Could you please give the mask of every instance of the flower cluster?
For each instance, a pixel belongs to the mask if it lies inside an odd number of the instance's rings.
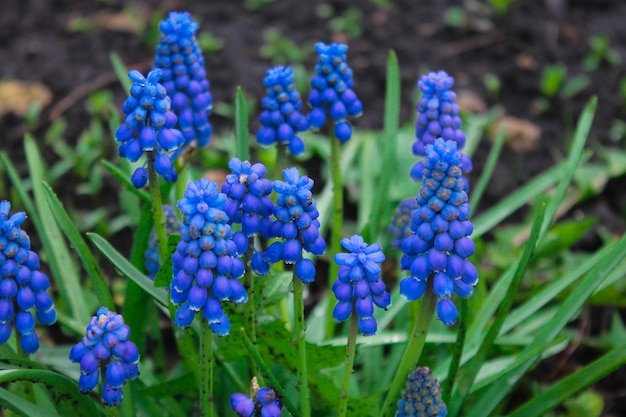
[[[411,227],[411,219],[413,211],[417,208],[417,199],[413,197],[402,200],[393,212],[392,219],[388,229],[388,232],[392,238],[391,243],[392,247],[398,250],[401,250],[403,240],[412,234]]]
[[[155,67],[163,70],[162,82],[168,94],[172,99],[172,109],[178,117],[178,127],[182,133],[186,144],[195,139],[199,147],[205,147],[209,142],[212,130],[208,117],[211,113],[213,100],[210,92],[202,53],[195,36],[198,29],[198,24],[192,20],[188,12],[170,12],[167,18],[159,23],[160,34],[159,43],[156,49]]]
[[[257,141],[264,146],[268,146],[276,142],[287,145],[290,153],[296,156],[301,155],[304,151],[304,143],[297,133],[308,130],[309,124],[307,117],[301,113],[302,103],[299,93],[296,89],[293,78],[293,69],[289,67],[278,66],[268,70],[264,79],[264,84],[267,89],[267,95],[262,101],[262,111],[258,119],[262,126],[257,134]]]
[[[244,264],[236,255],[243,252],[231,238],[231,228],[228,224],[228,217],[224,211],[227,199],[224,193],[219,193],[217,184],[204,178],[189,183],[184,193],[184,198],[177,203],[184,217],[180,229],[181,239],[172,258],[173,270],[170,292],[171,301],[179,307],[174,318],[174,323],[182,329],[190,326],[197,312],[201,312],[213,332],[219,336],[227,336],[230,331],[230,320],[223,310],[221,301],[230,300],[238,304],[245,303],[248,299],[246,290],[239,280],[244,274]]]
[[[309,95],[309,103],[313,108],[309,115],[309,123],[312,128],[320,128],[326,123],[326,111],[335,122],[334,131],[336,138],[342,142],[348,141],[352,134],[352,127],[346,120],[347,116],[360,116],[363,109],[362,103],[352,89],[353,85],[352,71],[346,61],[347,45],[333,43],[329,45],[319,42],[315,47],[318,54],[318,62],[316,66],[316,75],[311,80],[311,91]]]
[[[390,294],[386,291],[386,287],[381,278],[381,269],[380,264],[386,259],[379,244],[367,245],[361,236],[355,235],[349,239],[343,238],[340,243],[349,253],[336,253],[334,260],[339,265],[338,278],[334,283],[332,289],[338,301],[333,311],[333,317],[339,322],[347,320],[351,315],[353,308],[359,317],[359,329],[365,336],[374,335],[377,330],[377,325],[374,315],[374,305],[384,309],[388,308],[391,303]]]
[[[268,230],[272,221],[270,217],[273,213],[273,202],[268,196],[272,190],[272,182],[265,178],[267,168],[261,163],[252,164],[248,161],[242,161],[237,158],[232,158],[228,165],[232,173],[226,176],[226,181],[222,186],[221,190],[228,198],[224,210],[228,217],[230,223],[241,224],[243,233],[245,237],[255,236],[262,229]]]
[[[398,413],[396,417],[445,417],[447,414],[447,408],[442,399],[440,385],[436,378],[433,377],[429,368],[425,367],[420,367],[408,375],[406,387],[402,392],[401,397],[397,404]]]
[[[36,352],[39,347],[39,340],[35,330],[35,319],[30,311],[34,306],[37,319],[41,324],[50,325],[56,322],[56,312],[54,308],[53,301],[47,291],[50,287],[48,276],[39,270],[40,266],[39,259],[36,253],[30,250],[30,240],[26,232],[19,227],[26,219],[25,212],[18,212],[9,216],[11,205],[9,201],[1,201],[0,206],[0,344],[5,343],[11,336],[13,323],[19,335],[19,346],[28,355]]]
[[[125,116],[125,120],[116,131],[116,140],[121,143],[119,149],[119,155],[135,163],[146,151],[155,153],[154,165],[156,172],[169,182],[174,182],[177,178],[177,174],[167,153],[177,149],[185,142],[182,133],[175,128],[177,117],[170,109],[171,101],[165,88],[159,82],[162,72],[159,68],[151,71],[146,79],[139,71],[131,70],[128,75],[133,82],[130,91],[130,95],[124,102],[122,108]],[[148,172],[146,168],[140,167],[134,171],[131,179],[134,186],[138,188],[145,186],[148,180]]]
[[[456,93],[451,90],[455,79],[443,71],[427,73],[421,77],[417,84],[418,88],[422,91],[422,96],[417,106],[418,116],[415,127],[416,140],[413,145],[413,154],[423,156],[427,155],[426,146],[433,143],[438,137],[456,142],[458,151],[463,149],[466,139],[465,134],[461,128],[461,119],[459,115],[459,107],[456,101]],[[411,170],[411,177],[417,181],[422,178],[423,162],[417,162]],[[461,168],[464,174],[470,172],[472,168],[471,159],[464,154],[461,161]]]
[[[158,242],[154,229],[150,234],[147,248],[145,254],[145,265],[149,278],[153,281],[161,266]],[[177,233],[180,228],[180,222],[171,205],[163,205],[163,213],[165,216],[165,226],[166,234],[169,235]]]
[[[470,296],[478,279],[477,268],[467,259],[474,254],[475,245],[470,237],[474,227],[469,220],[470,210],[467,193],[463,190],[464,182],[461,177],[461,152],[457,151],[456,142],[436,139],[433,145],[427,145],[422,184],[417,197],[418,208],[413,212],[411,229],[414,234],[406,238],[401,245],[404,253],[401,263],[402,269],[410,271],[410,276],[403,279],[400,284],[400,293],[409,300],[419,299],[424,293],[428,280],[432,279],[432,287],[439,300],[437,304],[438,316],[444,324],[450,326],[456,322],[459,313],[450,298],[453,292],[464,298]]]
[[[72,347],[69,356],[70,361],[80,363],[81,374],[79,380],[79,387],[81,392],[85,393],[94,389],[98,383],[102,371],[104,374],[102,392],[102,399],[108,406],[114,406],[120,403],[123,395],[122,388],[126,381],[135,379],[139,374],[138,366],[139,356],[137,347],[130,339],[130,328],[125,324],[122,316],[109,310],[105,307],[101,307],[91,319],[86,329],[86,334],[81,341]]]
[[[242,393],[236,393],[231,396],[230,401],[231,407],[236,414],[241,417],[280,417],[282,414],[282,402],[274,390],[267,387],[261,387],[250,397]]]
[[[319,232],[320,224],[318,220],[319,215],[312,194],[313,180],[306,176],[300,176],[296,168],[288,168],[283,171],[284,182],[277,179],[274,183],[274,190],[278,193],[274,214],[276,219],[269,229],[270,235],[265,237],[277,237],[283,240],[274,242],[263,252],[257,252],[253,255],[251,264],[253,269],[259,274],[263,275],[267,274],[270,265],[281,260],[288,264],[295,264],[295,274],[303,283],[310,283],[314,280],[316,272],[313,262],[309,259],[303,257],[303,250],[319,256],[325,252],[326,244]]]

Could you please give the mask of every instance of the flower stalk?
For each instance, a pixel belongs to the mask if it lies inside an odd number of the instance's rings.
[[[353,370],[356,350],[356,343],[358,331],[358,316],[353,309],[351,316],[349,332],[347,342],[344,364],[344,369],[340,394],[338,417],[346,417],[349,395],[349,389],[351,378],[353,374]]]
[[[163,214],[163,207],[162,198],[159,186],[158,176],[155,167],[155,151],[150,151],[146,152],[149,181],[150,195],[151,195],[153,219],[155,227],[159,250],[160,259],[164,260],[168,258],[168,253],[167,240],[165,226],[165,218]]]
[[[295,322],[293,335],[295,340],[297,351],[297,369],[299,385],[300,399],[300,407],[303,417],[311,417],[310,395],[308,380],[305,334],[305,324],[303,294],[305,285],[294,273],[293,281]]]
[[[216,417],[215,413],[213,391],[213,372],[214,364],[213,341],[213,332],[207,324],[201,323],[199,366],[200,370],[199,399],[200,401],[200,413],[201,417]]]

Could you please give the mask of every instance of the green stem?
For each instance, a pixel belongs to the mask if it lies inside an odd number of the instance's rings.
[[[461,299],[460,304],[460,320],[456,343],[455,343],[452,354],[452,360],[450,364],[448,375],[442,391],[444,403],[448,404],[450,400],[457,373],[459,369],[467,332],[468,308],[469,303],[468,299]]]
[[[346,417],[349,395],[349,389],[351,378],[353,374],[353,370],[356,348],[356,342],[358,331],[358,317],[353,307],[351,315],[349,332],[344,363],[344,370],[339,401],[339,410],[337,416],[340,417]]]
[[[203,417],[215,417],[213,390],[213,364],[214,360],[213,349],[213,334],[207,322],[202,322],[200,326],[201,330],[200,337],[200,353],[199,357],[200,379],[199,397],[200,403],[200,415]]]
[[[147,160],[150,192],[152,201],[152,210],[154,222],[154,227],[156,231],[159,247],[159,251],[161,262],[163,262],[168,256],[167,240],[165,226],[165,219],[163,213],[163,207],[162,200],[157,173],[154,166],[155,160],[155,152],[150,150],[147,154]]]
[[[244,317],[246,333],[254,345],[257,345],[255,306],[254,307],[255,293],[254,278],[250,268],[246,268],[244,276],[244,285],[247,291],[248,299],[244,307]],[[254,237],[249,237],[248,242],[248,249],[244,256],[244,265],[249,265],[252,256],[254,241]],[[251,376],[256,376],[259,383],[262,387],[264,384],[263,378],[261,375],[257,366],[255,366],[254,361],[250,357],[250,370],[252,374]]]
[[[303,417],[311,417],[310,400],[310,395],[308,383],[307,360],[306,356],[305,335],[305,329],[304,306],[303,298],[304,284],[300,279],[296,277],[294,272],[293,280],[295,324],[293,333],[297,349],[297,369],[299,385],[300,399],[300,407]]]
[[[420,310],[399,365],[391,384],[379,417],[390,417],[395,415],[395,408],[400,392],[406,381],[407,375],[416,367],[425,343],[427,334],[432,320],[436,305],[436,297],[432,289],[432,278],[428,280],[428,284],[420,306]]]
[[[107,416],[110,417],[119,417],[119,411],[117,406],[113,406],[111,407],[105,407]]]
[[[343,219],[343,187],[341,165],[341,150],[340,143],[331,132],[331,176],[333,184],[333,208],[331,238],[330,246],[332,255],[341,252],[341,243]],[[335,323],[332,314],[334,306],[330,301],[327,306],[325,328],[325,337],[329,338],[333,336],[335,327]],[[328,287],[327,295],[332,293],[332,285],[338,274],[339,265],[332,261],[329,264]]]

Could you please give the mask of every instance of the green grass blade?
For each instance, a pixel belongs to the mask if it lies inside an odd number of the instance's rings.
[[[105,239],[99,235],[94,233],[88,233],[87,236],[106,258],[126,277],[134,282],[146,292],[156,301],[162,306],[167,307],[168,303],[167,293],[159,288],[155,288],[152,282],[143,274],[138,270],[124,257]]]
[[[112,310],[116,309],[107,283],[103,278],[101,271],[89,248],[72,220],[63,207],[62,204],[50,186],[44,182],[43,188],[51,210],[56,219],[58,224],[72,246],[77,253],[89,278],[94,290],[100,306],[105,306]]]
[[[566,377],[535,395],[531,400],[520,407],[508,416],[510,417],[541,417],[570,397],[603,378],[605,376],[626,364],[626,345],[623,345],[604,355],[583,368]]]
[[[616,243],[611,251],[603,258],[598,263],[573,290],[567,298],[562,302],[561,306],[548,326],[544,326],[532,342],[523,350],[526,352],[555,338],[571,319],[573,319],[590,296],[609,275],[616,274],[626,274],[626,264],[621,264],[626,254],[626,236]],[[479,399],[465,415],[470,416],[476,415],[489,416],[534,363],[534,360],[528,360],[519,370],[510,372],[498,382],[485,391]]]
[[[597,107],[597,97],[593,97],[586,105],[579,119],[570,151],[566,163],[563,176],[546,210],[546,216],[538,239],[542,240],[547,232],[562,201],[566,194],[577,167],[581,161],[583,152],[593,120],[596,107]]]
[[[369,237],[372,242],[377,240],[380,229],[381,218],[385,212],[383,206],[386,201],[391,180],[397,174],[396,167],[396,150],[395,146],[399,129],[401,90],[400,76],[398,62],[395,52],[390,51],[387,63],[386,94],[385,98],[384,119],[382,139],[382,163],[379,183],[373,198],[371,217],[369,224]]]
[[[129,176],[125,173],[118,167],[109,161],[105,160],[101,160],[101,162],[106,169],[116,178],[121,185],[129,191],[136,196],[146,204],[150,205],[152,204],[151,199],[148,193],[143,190],[138,189],[134,186],[130,180]]]
[[[97,415],[98,411],[94,403],[91,399],[80,393],[76,382],[65,376],[58,373],[47,370],[31,369],[14,369],[8,370],[0,371],[0,384],[21,381],[27,381],[44,385],[49,393],[59,401],[67,401],[73,403],[75,408],[76,416],[82,416],[89,417]],[[34,416],[39,416],[44,414],[35,413],[27,415]]]
[[[488,184],[492,176],[503,146],[505,138],[505,133],[504,128],[501,128],[498,133],[495,140],[492,145],[489,155],[483,168],[482,173],[476,184],[471,190],[470,205],[473,211],[476,211]]]
[[[58,414],[50,412],[31,403],[20,396],[16,395],[4,388],[0,388],[0,404],[2,404],[2,409],[9,409],[25,417],[30,417],[34,416],[41,417],[63,417]]]
[[[458,415],[473,384],[476,376],[479,370],[487,358],[487,355],[497,337],[504,322],[512,306],[522,279],[537,245],[538,239],[546,208],[544,203],[542,207],[535,219],[532,230],[514,274],[510,285],[507,290],[506,295],[485,337],[482,342],[476,355],[463,367],[459,373],[458,383],[455,386],[449,407],[449,415],[453,417]]]
[[[39,236],[48,257],[48,263],[60,295],[69,307],[73,317],[90,317],[91,313],[85,302],[84,289],[77,271],[77,266],[69,251],[62,234],[48,205],[43,185],[43,163],[36,144],[34,140],[30,135],[26,135],[24,139],[25,152],[33,187],[33,192],[42,227],[38,230]]]
[[[236,147],[236,157],[243,161],[250,159],[250,143],[248,121],[248,112],[246,103],[242,88],[238,87],[236,92],[235,107],[235,125]]]
[[[112,52],[109,57],[113,68],[123,88],[124,92],[129,93],[132,83],[128,75],[129,71],[127,67],[126,67],[117,53]]]
[[[28,215],[34,224],[36,230],[41,230],[42,227],[41,220],[35,207],[34,201],[33,201],[28,192],[24,187],[22,180],[17,170],[10,160],[5,152],[0,152],[0,159],[11,182]]]

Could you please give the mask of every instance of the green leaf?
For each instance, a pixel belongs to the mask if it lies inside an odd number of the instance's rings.
[[[476,211],[485,190],[493,174],[505,140],[505,131],[503,125],[500,129],[492,146],[481,175],[471,192],[470,205],[473,211]]]
[[[529,401],[510,414],[509,417],[539,417],[544,416],[548,412],[576,393],[598,381],[610,373],[618,369],[626,363],[626,345],[622,345],[589,364],[582,369],[566,377],[537,394]]]
[[[34,198],[37,206],[37,210],[41,219],[41,227],[38,232],[44,248],[48,257],[48,262],[57,288],[62,299],[66,302],[70,309],[73,317],[82,317],[87,318],[91,316],[90,310],[87,306],[85,300],[86,289],[82,286],[74,259],[71,256],[62,234],[57,225],[51,210],[47,203],[43,183],[44,176],[43,169],[44,165],[33,137],[26,135],[24,139],[24,148],[32,181]]]
[[[109,161],[105,160],[101,160],[101,162],[106,169],[114,176],[123,187],[136,196],[146,204],[151,206],[152,202],[150,197],[148,193],[143,190],[138,189],[134,186],[130,180],[129,176],[125,173],[118,167]]]
[[[63,417],[58,414],[50,412],[33,404],[21,397],[3,388],[0,388],[0,404],[2,404],[4,408],[10,409],[22,416],[27,417],[37,416],[38,417]]]
[[[386,202],[389,191],[389,187],[392,178],[397,176],[395,156],[395,143],[399,130],[401,91],[399,67],[396,55],[394,51],[390,51],[387,63],[386,94],[385,99],[384,119],[383,130],[381,148],[382,168],[377,188],[373,198],[371,216],[369,220],[369,237],[370,241],[377,241],[381,220],[385,212],[382,205]]]
[[[235,103],[235,125],[236,147],[236,156],[242,161],[250,159],[250,151],[248,121],[248,112],[246,103],[242,88],[241,87],[237,87]]]
[[[43,188],[51,210],[56,219],[58,224],[74,249],[77,253],[90,280],[95,292],[100,306],[105,306],[112,310],[116,309],[115,308],[108,284],[103,277],[99,267],[90,250],[74,223],[64,209],[59,199],[49,185],[44,182]]]
[[[550,257],[564,249],[568,249],[587,233],[597,222],[597,218],[590,217],[580,220],[574,220],[560,223],[554,226],[547,234],[537,249],[536,255],[537,259],[546,256]]]
[[[255,307],[258,311],[262,311],[264,307],[275,305],[286,297],[293,277],[293,273],[289,271],[279,271],[271,269],[268,275],[264,276],[254,277],[255,285],[260,286],[260,297],[256,297],[257,304]]]
[[[124,91],[128,94],[132,85],[132,83],[128,76],[129,71],[122,61],[117,53],[112,52],[109,57],[113,68]]]
[[[34,383],[39,383],[45,385],[48,391],[52,396],[56,403],[63,401],[67,401],[74,406],[75,416],[93,417],[99,414],[94,402],[88,397],[80,393],[77,384],[66,376],[47,370],[20,369],[18,370],[6,370],[0,371],[0,384],[4,383],[20,381],[28,381]],[[28,416],[43,416],[47,414],[32,413]]]
[[[143,274],[139,271],[124,257],[102,237],[94,233],[88,233],[87,236],[100,251],[122,274],[133,281],[147,293],[157,302],[162,306],[167,307],[168,303],[167,292],[159,288],[155,288],[152,282]]]
[[[139,390],[139,392],[143,395],[154,398],[159,398],[177,395],[194,396],[197,390],[196,383],[196,379],[194,373],[188,373],[176,378],[167,380],[154,385],[148,386]]]

